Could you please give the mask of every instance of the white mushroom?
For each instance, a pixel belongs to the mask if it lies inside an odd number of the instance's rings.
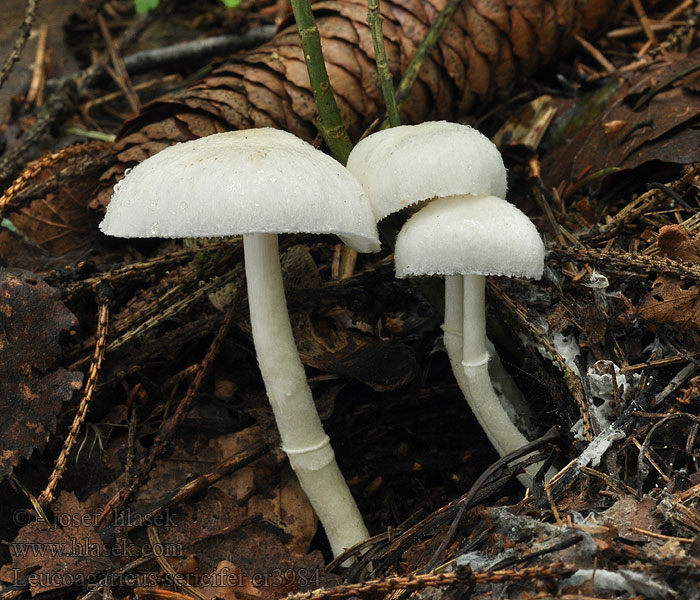
[[[518,418],[510,406],[505,407],[494,391],[488,371],[489,353],[487,349],[485,314],[485,277],[491,275],[540,279],[543,270],[544,246],[536,228],[524,213],[508,202],[495,197],[455,196],[434,200],[410,218],[399,233],[395,249],[396,275],[400,278],[423,275],[445,275],[445,309],[444,338],[454,373],[471,409],[498,453],[503,456],[529,443],[514,423]],[[533,476],[537,468],[530,468],[529,474]]]
[[[244,235],[244,254],[253,339],[261,372],[286,453],[328,536],[334,556],[369,536],[348,487],[336,463],[333,452],[318,415],[294,341],[288,315],[279,260],[277,234],[299,232],[336,234],[359,252],[379,250],[379,240],[369,204],[360,184],[336,161],[289,133],[267,128],[217,134],[167,148],[138,165],[118,183],[100,228],[106,234],[123,237],[202,237]]]
[[[404,208],[429,199],[464,194],[485,196],[490,195],[505,198],[507,187],[506,169],[499,151],[489,139],[474,128],[444,121],[437,121],[391,128],[374,133],[357,144],[349,156],[347,168],[362,184],[369,198],[377,221]]]
[[[399,233],[395,256],[398,277],[414,274],[446,274],[445,323],[445,344],[455,376],[467,400],[493,444],[502,455],[528,442],[513,422],[519,410],[525,410],[518,398],[497,398],[488,375],[484,307],[484,273],[539,277],[543,267],[543,245],[534,226],[519,210],[504,201],[507,185],[506,169],[497,147],[480,132],[468,126],[441,121],[392,128],[370,135],[354,148],[348,160],[348,168],[363,185],[370,199],[375,217],[378,221],[392,213],[421,202],[430,202],[408,221],[404,229],[410,226],[416,233]],[[522,235],[527,239],[533,253],[512,252]],[[468,213],[455,212],[453,216],[441,216],[440,210],[456,210],[463,202]],[[428,220],[436,227],[431,231],[421,225]],[[418,245],[411,247],[407,241],[410,237]],[[501,250],[503,261],[494,253]],[[461,232],[456,224],[467,229]]]

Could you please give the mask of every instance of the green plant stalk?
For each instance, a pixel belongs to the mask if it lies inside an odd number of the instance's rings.
[[[310,4],[310,0],[291,0],[292,7],[300,38],[301,45],[309,76],[311,87],[318,110],[317,126],[322,136],[335,158],[344,165],[352,149],[352,144],[345,128],[343,120],[337,105],[333,91],[324,62],[319,31]]]
[[[387,118],[381,124],[379,128],[392,127],[400,124],[399,117],[399,112],[419,73],[424,60],[432,50],[439,39],[444,29],[460,4],[462,0],[449,0],[438,16],[414,54],[395,93],[396,122],[392,122],[392,114],[387,101]],[[383,243],[393,249],[399,229],[403,224],[402,220],[397,219],[393,214],[378,224],[380,236]],[[420,287],[428,299],[440,312],[444,303],[442,287],[435,278],[421,280]],[[376,11],[380,20],[379,9],[379,0],[368,0],[370,25],[374,42],[377,65],[381,79],[382,73],[379,63],[380,59],[377,50],[377,41],[380,36],[384,62],[386,67],[386,57],[380,24],[376,33],[372,21],[372,7],[376,2]],[[386,94],[382,79],[382,91],[386,100]],[[387,67],[388,80],[391,85],[391,77]]]
[[[94,140],[107,142],[110,143],[114,142],[116,138],[116,134],[111,134],[95,131],[86,130],[82,128],[78,127],[66,127],[66,133]]]
[[[440,37],[444,29],[451,19],[462,0],[449,0],[438,16],[436,20],[430,28],[426,36],[412,57],[410,62],[401,80],[396,92],[396,100],[400,111],[416,80],[425,59],[433,49]]]
[[[380,81],[381,88],[385,103],[388,122],[390,127],[398,126],[401,124],[400,117],[396,101],[391,73],[388,66],[382,28],[383,20],[380,11],[380,0],[368,0],[368,21],[372,35],[376,63]]]

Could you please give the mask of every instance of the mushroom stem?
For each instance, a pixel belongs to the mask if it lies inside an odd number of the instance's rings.
[[[304,491],[322,523],[335,556],[369,536],[361,515],[335,460],[333,450],[319,418],[293,336],[288,313],[279,258],[277,235],[260,233],[244,235],[245,265],[253,340],[261,373],[285,451]]]
[[[488,371],[489,356],[486,345],[485,322],[485,277],[481,275],[451,275],[445,277],[445,306],[444,341],[454,375],[474,415],[499,455],[504,456],[529,442],[514,424],[494,390]],[[533,477],[538,469],[538,465],[531,465],[526,469],[527,473],[518,477],[525,487],[531,487]]]
[[[485,299],[485,275],[462,275],[463,283],[463,354],[462,363],[465,369],[487,366],[489,357],[486,346]]]
[[[455,376],[461,369],[461,364],[463,344],[463,280],[461,275],[447,275],[445,278],[445,300],[444,323],[442,327],[444,334],[443,339]],[[459,370],[455,367],[459,364]],[[459,379],[458,380],[461,388],[461,383]]]

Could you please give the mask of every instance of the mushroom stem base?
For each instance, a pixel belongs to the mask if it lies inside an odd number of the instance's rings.
[[[327,534],[334,556],[368,537],[368,533],[356,504],[334,458],[334,454],[317,412],[293,336],[286,303],[281,271],[277,238],[276,234],[250,234],[244,236],[245,263],[252,334],[261,373],[285,451],[306,495],[314,508]]]
[[[529,442],[516,426],[494,390],[488,370],[488,352],[486,348],[485,323],[485,277],[477,275],[459,276],[459,275],[446,276],[444,342],[455,378],[474,415],[499,455],[503,456],[525,445]],[[528,488],[540,465],[530,465],[518,480]]]

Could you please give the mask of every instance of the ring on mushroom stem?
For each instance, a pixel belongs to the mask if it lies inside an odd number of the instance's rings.
[[[495,197],[464,196],[435,199],[411,217],[402,228],[397,238],[395,251],[396,273],[399,278],[423,275],[445,275],[445,311],[444,340],[454,374],[474,414],[500,456],[504,456],[529,442],[515,424],[519,420],[517,412],[504,406],[495,393],[488,371],[489,355],[486,344],[485,279],[490,275],[540,279],[543,270],[544,246],[535,227],[525,214],[510,203]],[[533,464],[520,479],[524,484],[529,485],[538,468]]]
[[[334,458],[334,454],[317,413],[293,337],[286,304],[279,259],[277,233],[334,233],[359,252],[379,251],[379,241],[371,209],[361,186],[341,164],[290,133],[266,128],[217,134],[166,148],[133,168],[117,185],[100,228],[106,234],[122,237],[203,237],[243,235],[245,265],[252,332],[260,370],[285,450],[302,486],[326,531],[334,556],[369,537],[362,517]]]
[[[445,276],[445,308],[444,341],[453,372],[468,403],[488,437],[501,456],[527,443],[527,439],[514,423],[528,421],[519,414],[529,410],[519,396],[496,394],[488,371],[489,355],[485,328],[484,279],[487,274],[534,277],[540,278],[543,268],[544,246],[534,226],[522,212],[504,200],[507,188],[506,172],[501,155],[495,145],[482,134],[468,126],[441,121],[386,129],[366,137],[352,151],[347,166],[365,188],[377,220],[417,203],[428,202],[403,227],[396,240],[395,257],[397,277],[440,274]],[[532,466],[519,479],[528,486],[538,466]],[[507,388],[517,389],[505,374]]]

